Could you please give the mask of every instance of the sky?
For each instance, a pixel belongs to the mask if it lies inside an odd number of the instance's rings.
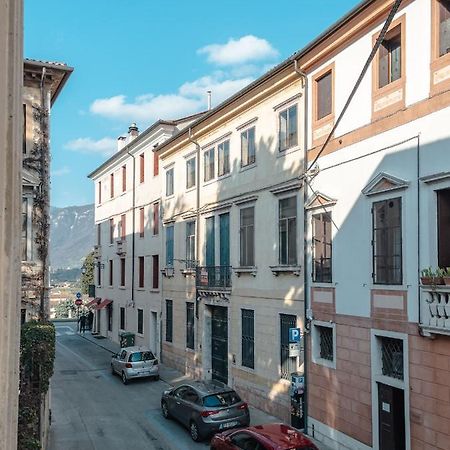
[[[174,119],[206,109],[206,90],[212,90],[212,106],[216,105],[306,45],[355,6],[358,0],[158,0],[25,0],[25,58],[64,62],[75,69],[53,107],[51,121],[51,147],[52,155],[51,178],[51,205],[59,207],[94,203],[93,182],[86,176],[116,151],[117,137],[126,133],[131,122],[136,122],[141,132],[158,119]]]

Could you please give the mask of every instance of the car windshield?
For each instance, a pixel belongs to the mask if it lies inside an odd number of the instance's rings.
[[[129,362],[137,362],[150,360],[154,359],[154,355],[149,351],[146,351],[142,352],[136,352],[131,354],[129,358]]]
[[[206,407],[224,407],[233,405],[240,402],[241,400],[237,393],[233,391],[228,391],[230,392],[226,392],[210,395],[203,398],[203,405]]]

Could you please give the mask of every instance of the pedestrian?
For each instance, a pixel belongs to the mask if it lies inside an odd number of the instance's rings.
[[[80,330],[79,331],[84,334],[85,333],[86,321],[87,317],[83,314],[79,319]]]
[[[93,320],[94,318],[94,314],[91,309],[88,314],[88,329],[92,331]]]

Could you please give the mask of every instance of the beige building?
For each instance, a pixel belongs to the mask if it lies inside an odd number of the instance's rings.
[[[162,355],[164,362],[196,377],[219,380],[233,387],[250,403],[289,421],[290,409],[289,387],[292,373],[303,370],[303,356],[289,356],[289,328],[303,327],[303,197],[300,179],[303,169],[304,141],[303,114],[304,102],[302,78],[296,71],[293,62],[274,69],[196,121],[188,128],[159,146],[156,150],[159,155],[163,188],[162,197],[163,238],[164,242],[162,293],[163,300]]]

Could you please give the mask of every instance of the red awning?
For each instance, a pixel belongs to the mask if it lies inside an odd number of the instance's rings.
[[[97,310],[99,310],[104,308],[113,302],[112,300],[105,299],[99,304],[94,308]]]
[[[85,306],[88,308],[92,308],[96,306],[101,303],[101,298],[98,298],[98,297],[88,302]]]

